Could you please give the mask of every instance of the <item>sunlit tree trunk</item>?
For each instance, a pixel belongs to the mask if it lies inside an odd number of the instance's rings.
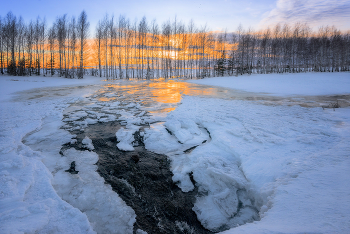
[[[78,19],[77,30],[80,46],[80,65],[78,74],[78,78],[83,78],[84,72],[84,56],[86,52],[85,50],[87,49],[87,40],[89,33],[89,23],[87,20],[87,16],[84,10],[80,15]]]

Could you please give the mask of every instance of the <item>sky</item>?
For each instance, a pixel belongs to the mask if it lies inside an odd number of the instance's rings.
[[[187,24],[192,19],[198,27],[206,26],[211,31],[222,31],[226,30],[229,32],[236,31],[240,24],[246,29],[250,28],[257,30],[268,27],[272,27],[278,23],[282,24],[286,23],[293,24],[297,22],[303,23],[307,22],[312,29],[317,30],[320,26],[333,25],[344,31],[350,30],[350,0],[247,0],[245,1],[239,0],[138,0],[35,0],[12,0],[1,3],[0,16],[4,17],[10,10],[17,16],[22,16],[26,22],[37,17],[45,18],[50,26],[58,16],[65,14],[69,16],[78,16],[82,10],[86,11],[92,32],[94,30],[98,21],[106,15],[118,17],[123,15],[132,21],[139,20],[144,16],[146,16],[148,23],[155,19],[159,25],[168,20],[174,21],[175,17],[179,20]]]

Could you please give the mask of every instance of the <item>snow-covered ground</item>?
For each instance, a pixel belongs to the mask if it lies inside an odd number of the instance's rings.
[[[91,101],[97,86],[81,88],[75,87],[101,84],[100,79],[91,77],[83,80],[72,80],[47,77],[0,77],[0,155],[0,233],[94,233],[131,233],[135,214],[103,180],[97,173],[95,163],[98,158],[89,138],[84,139],[87,151],[78,151],[71,149],[59,153],[62,144],[75,141],[75,137],[61,128],[65,122],[75,121],[75,128],[82,128],[98,121],[122,120],[126,125],[116,133],[119,149],[133,150],[131,137],[140,123],[151,123],[150,127],[143,132],[146,149],[169,155],[173,179],[185,193],[198,186],[200,192],[193,209],[204,226],[214,231],[229,229],[223,233],[345,233],[350,231],[350,189],[348,185],[350,181],[350,108],[326,109],[319,107],[308,107],[284,105],[279,102],[266,105],[261,102],[241,99],[229,100],[199,96],[183,96],[180,106],[166,115],[152,112],[151,116],[144,114],[153,107],[144,107],[141,102],[121,105],[116,94],[105,94],[105,98],[116,97],[105,105],[101,102],[91,103],[86,107],[80,107]],[[193,83],[214,85],[252,92],[269,93],[283,97],[287,95],[315,95],[350,94],[350,73],[308,73],[306,74],[268,75],[214,78],[192,81]],[[79,174],[73,175],[65,172],[72,161],[76,161]],[[42,88],[19,95],[14,96],[13,92],[35,88]],[[97,107],[109,114],[100,114],[93,110]],[[196,183],[192,183],[190,176],[191,172]],[[55,86],[52,90],[44,87]]]
[[[62,158],[59,152],[62,144],[72,141],[74,137],[67,131],[60,129],[62,125],[63,111],[70,105],[84,101],[86,96],[92,94],[98,86],[94,87],[76,88],[78,86],[95,85],[103,83],[99,79],[92,77],[82,80],[71,80],[62,78],[24,77],[0,77],[1,96],[0,107],[0,224],[0,233],[93,233],[97,232],[102,233],[132,233],[132,228],[135,221],[135,214],[104,181],[96,171],[97,154],[90,151],[81,152],[73,149],[67,150]],[[68,170],[71,161],[76,161],[79,174],[73,175],[63,171]],[[22,91],[29,88],[42,88],[25,93],[13,95],[12,91]],[[92,148],[87,138],[87,148]]]
[[[260,75],[256,74],[240,76],[222,77],[209,78],[200,80],[190,80],[189,82],[193,83],[223,87],[257,93],[266,93],[277,96],[298,95],[315,95],[349,94],[350,90],[350,73],[348,72],[322,73],[319,72],[315,73],[293,73]]]
[[[349,213],[348,215],[350,192],[349,184],[350,148],[348,143],[350,139],[350,109],[330,109],[281,106],[264,106],[252,102],[209,99],[193,97],[185,97],[181,105],[167,117],[171,123],[174,119],[194,122],[199,126],[205,127],[210,132],[212,140],[198,147],[188,154],[177,151],[177,142],[157,125],[150,129],[150,142],[145,141],[148,148],[169,154],[170,149],[177,153],[171,154],[174,179],[180,182],[180,186],[184,191],[194,188],[187,174],[193,172],[194,179],[206,195],[196,201],[195,210],[201,222],[207,227],[214,230],[222,225],[231,223],[232,227],[240,223],[235,217],[238,196],[229,196],[239,190],[245,189],[259,211],[261,220],[232,229],[228,233],[330,233],[343,233],[350,230]],[[178,131],[191,131],[185,126],[181,125]],[[191,134],[194,140],[197,134]]]
[[[350,231],[350,216],[347,212],[350,208],[350,169],[350,107],[337,109],[308,108],[297,106],[266,106],[250,101],[234,101],[184,97],[181,106],[171,113],[171,118],[191,119],[204,126],[210,131],[214,140],[210,143],[214,146],[203,150],[193,151],[194,155],[183,156],[179,159],[173,160],[177,171],[184,174],[188,171],[193,171],[195,180],[197,172],[200,177],[206,170],[210,174],[215,173],[218,178],[228,175],[227,170],[233,170],[223,158],[223,151],[228,152],[239,161],[237,165],[245,175],[252,193],[255,194],[261,220],[228,230],[223,233],[345,233]],[[292,95],[315,95],[350,94],[350,73],[310,73],[306,74],[270,75],[212,78],[190,82],[201,84],[205,84],[238,89],[250,92],[262,92],[281,96]],[[215,218],[217,214],[210,210],[207,214],[207,221]],[[221,151],[212,149],[221,148]],[[210,177],[203,180],[207,182]],[[208,157],[205,161],[203,156]]]

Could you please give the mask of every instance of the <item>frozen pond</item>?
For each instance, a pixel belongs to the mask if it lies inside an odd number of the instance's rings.
[[[198,85],[175,80],[141,81],[106,81],[106,85],[40,89],[22,93],[20,97],[33,100],[65,95],[75,89],[88,90],[94,94],[72,101],[63,112],[63,124],[59,127],[64,131],[68,131],[71,139],[59,148],[60,157],[64,158],[65,168],[52,165],[52,171],[58,176],[57,181],[69,176],[78,178],[85,170],[96,170],[133,211],[124,208],[130,219],[125,221],[136,233],[139,229],[151,233],[207,233],[221,231],[259,219],[258,214],[260,207],[255,200],[258,195],[251,192],[238,160],[220,162],[222,167],[228,167],[236,173],[235,179],[212,176],[213,180],[218,179],[217,192],[204,187],[202,182],[198,182],[192,170],[184,170],[180,173],[175,174],[177,167],[171,164],[177,158],[191,157],[191,151],[202,145],[204,150],[211,139],[211,135],[207,128],[201,124],[185,120],[164,122],[168,112],[174,111],[181,103],[182,97],[187,96],[252,101],[268,106],[274,105],[312,107],[327,106],[339,100],[344,107],[349,105],[349,96],[309,96],[275,97],[264,94],[251,93],[228,89]],[[105,233],[114,229],[113,225],[109,227],[106,223],[113,223],[103,211],[99,217],[98,211],[85,212],[91,223],[94,219],[94,230],[100,233]],[[57,182],[55,188],[64,200],[76,207],[79,206],[79,195],[60,191],[65,185]],[[98,159],[84,168],[79,160],[77,151],[97,153]],[[28,135],[23,142],[34,149],[40,148],[39,131]],[[220,209],[218,220],[211,222],[212,216],[206,214],[205,207],[207,203]],[[158,149],[165,146],[163,141],[156,142],[158,135],[171,142],[175,139],[175,143],[161,154]],[[66,171],[74,160],[78,174],[70,174]],[[46,144],[56,141],[56,137],[46,139]],[[77,179],[76,183],[83,189],[85,184]],[[88,203],[83,208],[78,208],[82,211],[90,208]],[[136,222],[129,222],[134,219],[133,210],[136,215]],[[77,185],[71,188],[76,189]],[[228,159],[232,156],[228,154]],[[98,208],[98,203],[94,203]]]

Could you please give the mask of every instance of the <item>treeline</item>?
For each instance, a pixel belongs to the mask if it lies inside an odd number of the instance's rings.
[[[318,32],[312,32],[306,24],[297,23],[292,27],[286,24],[282,26],[277,24],[273,29],[268,29],[257,32],[251,30],[245,31],[240,27],[236,33],[232,34],[232,43],[237,45],[236,49],[227,52],[223,49],[221,53],[223,59],[219,59],[216,68],[221,76],[225,71],[230,74],[237,73],[235,74],[254,73],[269,73],[300,72],[316,71],[317,72],[337,72],[350,70],[350,32],[344,33],[334,27],[320,27]]]
[[[96,74],[109,78],[125,78],[134,77],[138,78],[179,77],[202,77],[259,73],[308,72],[306,71],[333,72],[350,70],[350,32],[343,33],[334,27],[321,27],[317,33],[313,32],[306,24],[296,24],[292,27],[288,25],[277,25],[273,28],[260,31],[245,30],[240,26],[236,32],[230,33],[225,32],[217,33],[211,32],[205,27],[197,28],[192,21],[187,25],[175,19],[164,23],[160,26],[154,21],[148,23],[145,17],[138,22],[132,22],[123,16],[117,18],[105,16],[97,25],[92,51],[93,61],[98,64]]]
[[[65,15],[58,17],[51,27],[47,27],[46,20],[38,17],[35,21],[31,20],[29,23],[25,23],[21,16],[18,18],[10,12],[4,17],[0,17],[0,71],[2,75],[6,72],[10,75],[20,76],[29,75],[41,75],[41,71],[46,75],[53,75],[57,72],[59,76],[74,78],[82,78],[85,70],[85,59],[87,58],[89,29],[89,24],[85,11],[83,11],[78,18],[72,17],[70,19]]]
[[[39,18],[26,24],[21,17],[17,18],[10,12],[4,17],[0,17],[0,68],[2,74],[21,75],[56,75],[71,78],[82,78],[84,74],[104,77],[108,79],[123,78],[140,78],[201,77],[262,73],[306,72],[310,71],[329,72],[350,71],[350,32],[343,33],[334,27],[322,27],[316,32],[312,32],[307,25],[298,23],[292,26],[286,25],[277,25],[273,28],[260,31],[244,30],[241,26],[233,33],[221,32],[217,33],[209,31],[207,27],[196,27],[192,21],[187,25],[175,19],[159,25],[154,21],[148,22],[144,16],[140,21],[132,22],[123,15],[117,18],[106,16],[98,22],[94,34],[89,37],[89,25],[86,14],[84,10],[77,19],[66,15],[58,17],[51,27],[47,27],[46,21]]]
[[[206,27],[196,28],[192,20],[187,27],[176,19],[172,22],[168,21],[159,26],[154,20],[149,24],[144,16],[139,22],[133,22],[121,15],[117,20],[113,17],[106,16],[103,20],[99,21],[96,30],[92,52],[92,56],[98,65],[98,74],[101,76],[117,78],[155,78],[162,77],[166,78],[173,77],[198,77],[202,75],[209,76],[209,71],[215,61],[216,57],[215,47],[215,38],[213,33],[210,33]]]

